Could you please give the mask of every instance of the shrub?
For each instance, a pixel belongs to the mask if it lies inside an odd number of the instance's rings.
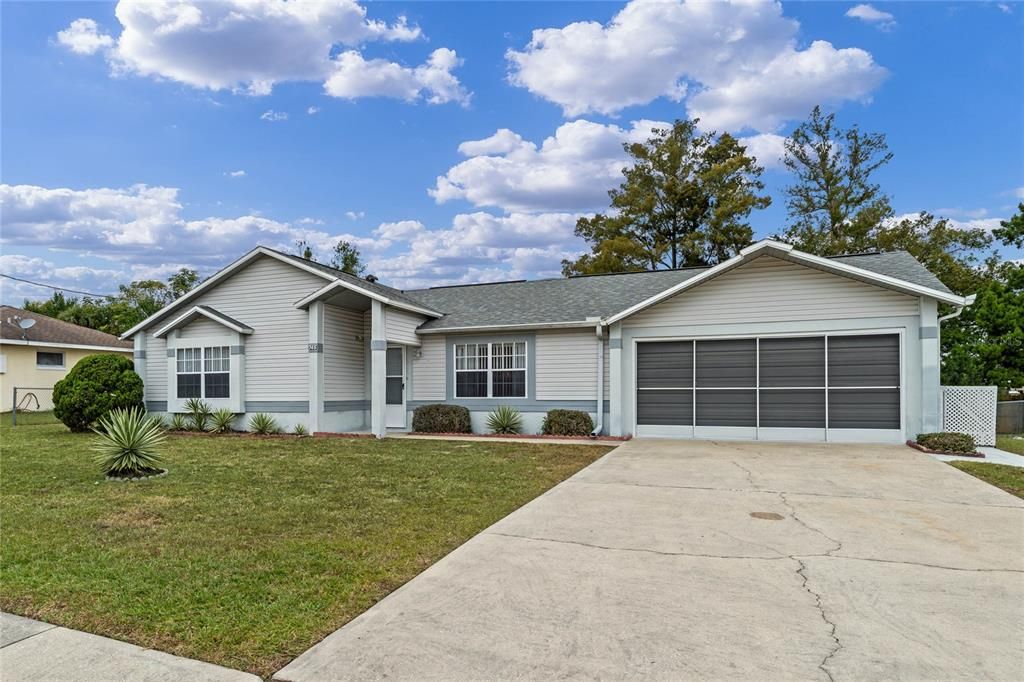
[[[212,425],[212,430],[217,433],[225,433],[231,431],[234,423],[235,415],[230,409],[225,408],[221,408],[212,413],[211,417]]]
[[[916,443],[928,449],[947,452],[972,453],[976,452],[976,445],[973,437],[967,434],[955,432],[939,432],[935,433],[930,433],[918,434]]]
[[[304,437],[308,435],[308,431],[306,427],[302,423],[297,423],[293,429],[293,434],[300,437]]]
[[[99,354],[85,357],[72,367],[65,378],[55,384],[53,391],[54,415],[73,432],[86,432],[95,423],[113,410],[137,408],[143,411],[143,381],[133,369],[133,360],[121,355],[111,354]]]
[[[97,427],[92,430],[99,436],[92,448],[97,454],[95,458],[107,476],[124,478],[159,473],[161,460],[157,450],[165,439],[157,420],[147,417],[142,408],[134,407],[129,409],[117,408],[97,421]]]
[[[546,435],[575,436],[588,436],[594,431],[594,425],[592,419],[588,413],[582,411],[555,409],[548,412],[542,424],[542,433]]]
[[[429,433],[472,433],[469,409],[460,406],[441,404],[433,404],[419,407],[414,410],[412,426],[413,431]]]
[[[191,398],[185,404],[185,408],[189,416],[192,429],[197,431],[204,432],[208,430],[212,412],[209,404],[197,398]]]
[[[169,429],[173,431],[184,431],[188,429],[188,423],[184,414],[176,414],[178,413],[172,415],[169,426]]]
[[[275,420],[269,414],[263,413],[256,413],[251,418],[249,424],[250,430],[257,434],[264,435],[278,433],[280,430]]]
[[[522,428],[522,418],[518,410],[509,406],[500,406],[488,415],[487,424],[489,429],[496,434],[517,434],[521,432]]]

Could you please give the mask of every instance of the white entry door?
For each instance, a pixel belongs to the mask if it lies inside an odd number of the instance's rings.
[[[405,384],[404,370],[405,366],[405,348],[401,346],[389,346],[386,350],[385,426],[389,428],[406,428]]]

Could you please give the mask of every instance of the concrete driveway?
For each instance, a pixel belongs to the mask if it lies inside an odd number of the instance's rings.
[[[1021,679],[1024,674],[1024,502],[927,456],[904,447],[633,440],[483,532],[278,672],[279,680],[397,678],[402,679],[613,678]]]

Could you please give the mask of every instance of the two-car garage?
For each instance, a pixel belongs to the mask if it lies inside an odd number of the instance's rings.
[[[636,435],[641,436],[826,441],[900,441],[903,431],[901,332],[747,337],[741,338],[637,339],[635,347],[635,395]]]

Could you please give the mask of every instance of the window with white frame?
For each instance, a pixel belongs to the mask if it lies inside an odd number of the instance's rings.
[[[230,398],[230,349],[227,345],[198,348],[177,348],[176,355],[177,394],[178,399],[199,398]]]
[[[456,344],[454,348],[455,370],[455,398],[527,398],[527,354],[525,341]]]
[[[65,366],[65,356],[63,352],[50,352],[38,351],[36,354],[36,364],[37,368],[46,369],[63,369]]]

